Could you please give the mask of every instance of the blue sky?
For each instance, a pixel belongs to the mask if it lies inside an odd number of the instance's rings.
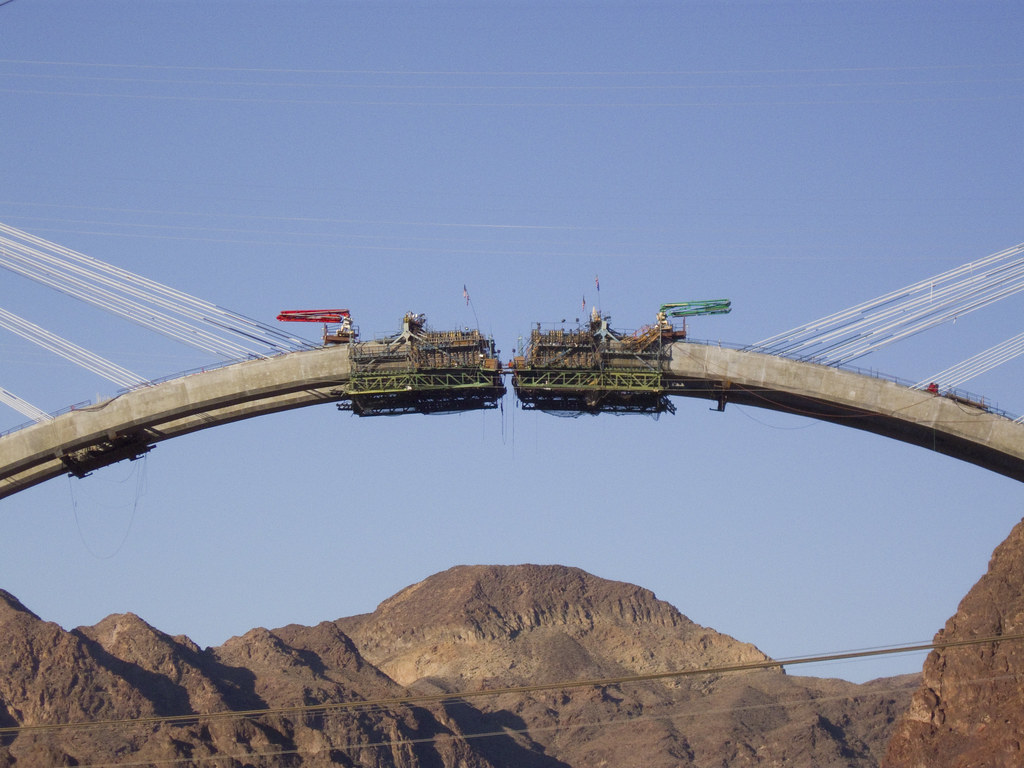
[[[90,2],[16,0],[0,7],[1,221],[268,322],[282,309],[348,306],[365,337],[397,332],[404,311],[424,312],[436,329],[480,323],[507,356],[532,324],[577,317],[583,296],[625,330],[651,322],[661,302],[729,297],[733,314],[692,321],[692,337],[748,343],[1021,242],[1024,7],[1012,2],[572,3]],[[58,479],[0,502],[0,584],[43,617],[70,628],[130,610],[162,630],[213,646],[254,626],[312,623],[371,610],[395,590],[461,563],[561,563],[650,588],[693,619],[782,657],[929,640],[986,568],[990,553],[1022,516],[1021,484],[945,457],[868,434],[776,413],[683,400],[674,416],[561,419],[518,409],[509,395],[503,410],[454,416],[360,419],[325,406],[257,419],[163,443],[143,462],[114,466],[83,481]],[[3,272],[0,305],[150,378],[209,364],[213,360]],[[1020,331],[1020,300],[1011,300],[862,359],[859,364],[916,382]],[[0,384],[47,411],[114,392],[109,383],[3,333]],[[1009,411],[1024,414],[1018,359],[967,384]],[[919,656],[792,670],[858,680],[920,668]],[[5,409],[0,430],[25,420]]]

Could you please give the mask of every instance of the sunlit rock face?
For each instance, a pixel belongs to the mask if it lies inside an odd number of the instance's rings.
[[[886,768],[995,768],[1024,766],[1024,640],[1009,640],[1002,642],[936,650],[929,655],[924,665],[922,685],[913,697],[909,711],[900,722],[888,748],[884,762]],[[1024,633],[1024,522],[1018,524],[993,554],[988,571],[961,602],[956,613],[936,636],[936,643]]]
[[[603,765],[684,766],[877,766],[897,716],[906,709],[918,675],[858,685],[838,680],[792,677],[775,668],[724,674],[713,669],[768,661],[757,648],[697,624],[646,589],[560,566],[458,566],[402,590],[372,613],[308,626],[256,628],[217,647],[201,649],[187,638],[166,635],[133,614],[112,615],[94,626],[67,631],[34,615],[9,594],[0,592],[0,761],[0,768],[63,765],[216,761],[239,766],[495,767],[558,768]],[[624,677],[662,674],[656,679],[625,681]],[[454,691],[462,696],[440,700],[435,697]]]

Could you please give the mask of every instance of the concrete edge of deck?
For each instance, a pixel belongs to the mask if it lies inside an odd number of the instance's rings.
[[[670,395],[715,400],[723,407],[729,402],[799,414],[870,432],[924,447],[977,465],[1024,482],[1024,426],[1001,415],[976,406],[883,379],[831,367],[759,353],[679,341],[671,346],[665,381]]]
[[[190,432],[264,414],[342,399],[338,392],[350,379],[349,347],[340,345],[243,362],[139,388],[0,437],[0,498],[68,472],[69,464],[81,459],[86,467],[95,462],[97,466],[131,457],[158,442]]]

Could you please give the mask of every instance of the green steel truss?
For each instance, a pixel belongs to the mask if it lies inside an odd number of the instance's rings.
[[[566,389],[579,390],[664,393],[663,376],[660,370],[644,369],[631,370],[595,369],[527,369],[516,371],[515,385],[518,392],[536,388],[545,389]]]
[[[353,372],[349,383],[342,393],[348,400],[338,404],[339,409],[352,411],[360,416],[391,415],[410,413],[443,413],[495,408],[506,391],[498,371],[479,368],[438,370],[397,370]]]
[[[471,387],[495,386],[495,372],[482,369],[422,370],[397,370],[362,372],[353,373],[347,389],[350,394],[380,394],[401,392],[452,389]],[[500,386],[500,376],[498,382]]]
[[[576,413],[622,413],[657,414],[675,411],[667,397],[662,372],[656,369],[551,369],[526,367],[516,370],[513,383],[518,399],[524,409]]]

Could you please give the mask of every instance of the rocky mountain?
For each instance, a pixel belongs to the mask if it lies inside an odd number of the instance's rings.
[[[509,567],[465,566],[437,574],[383,602],[374,613],[336,622],[370,661],[396,681],[415,690],[455,691],[527,686],[574,679],[596,679],[757,662],[768,658],[754,647],[696,624],[646,589],[598,578],[573,568],[522,565]],[[527,729],[532,747],[564,764],[575,766],[753,766],[757,765],[876,766],[895,720],[906,706],[909,679],[887,680],[861,686],[837,680],[792,677],[775,669],[739,674],[707,674],[578,690],[547,691],[473,700],[483,729]]]
[[[884,764],[889,768],[1016,768],[1024,764],[1024,639],[945,649],[930,652],[924,666],[922,683],[890,743]],[[976,638],[1024,634],[1024,520],[994,552],[987,572],[960,603],[957,612],[935,636],[936,643]]]
[[[201,650],[185,637],[168,637],[131,614],[112,616],[96,625],[67,632],[38,618],[7,593],[0,593],[0,766],[67,766],[111,763],[240,766],[461,766],[487,768],[492,765],[473,750],[441,708],[406,707],[287,712],[287,708],[403,696],[403,689],[362,659],[350,641],[329,622],[306,629],[294,645],[261,628],[216,648]],[[237,716],[232,713],[272,709],[269,715]],[[181,716],[204,713],[203,718]]]
[[[383,602],[374,613],[319,624],[255,630],[215,648],[200,649],[186,637],[170,637],[131,614],[111,616],[96,625],[67,631],[34,615],[9,594],[0,592],[0,768],[114,763],[239,766],[428,766],[558,768],[569,766],[877,766],[897,716],[906,709],[918,676],[857,685],[838,680],[792,677],[776,669],[739,673],[704,673],[628,682],[562,687],[558,683],[703,669],[765,660],[757,648],[698,625],[647,590],[558,566],[465,566],[434,575]]]

